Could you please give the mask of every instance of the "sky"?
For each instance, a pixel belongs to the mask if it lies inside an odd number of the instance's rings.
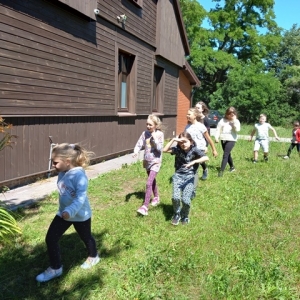
[[[286,30],[290,30],[291,29],[293,24],[298,24],[300,27],[300,0],[275,0],[275,4],[274,9],[276,17],[275,20],[277,23],[279,27],[281,27]],[[197,0],[205,9],[205,10],[209,11],[210,9],[215,7],[216,3],[211,0]]]

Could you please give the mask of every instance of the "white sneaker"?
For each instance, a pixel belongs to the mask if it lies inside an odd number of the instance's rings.
[[[37,276],[36,279],[39,282],[46,282],[54,278],[58,277],[62,275],[63,269],[62,267],[58,269],[52,269],[51,267],[47,267],[49,268],[42,273]]]
[[[81,266],[82,269],[88,269],[95,265],[100,261],[100,257],[98,255],[95,257],[90,257],[86,259],[86,260]]]
[[[152,207],[153,206],[157,206],[160,202],[160,201],[159,197],[154,197],[152,201],[151,202]]]
[[[138,213],[144,216],[147,216],[148,214],[148,208],[144,205],[142,205],[137,211]]]
[[[289,159],[289,156],[285,156],[282,158],[286,159]]]

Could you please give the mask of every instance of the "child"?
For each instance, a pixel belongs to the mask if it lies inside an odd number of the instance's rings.
[[[57,183],[59,194],[59,208],[57,213],[49,227],[45,240],[47,245],[48,253],[50,261],[50,267],[35,278],[39,282],[45,282],[62,275],[63,269],[61,262],[59,245],[58,242],[61,237],[72,224],[87,248],[88,254],[88,258],[80,267],[86,269],[90,268],[98,263],[100,259],[97,252],[96,243],[91,233],[91,209],[87,195],[88,179],[83,168],[89,164],[89,156],[93,153],[87,151],[78,145],[63,143],[55,146],[52,151],[52,164],[59,173]]]
[[[229,107],[226,111],[224,116],[218,123],[216,132],[215,137],[215,142],[218,143],[220,138],[223,151],[223,156],[219,173],[218,172],[218,177],[222,177],[224,170],[228,162],[230,168],[230,172],[234,172],[235,170],[232,157],[231,152],[234,147],[238,137],[236,133],[240,131],[240,123],[237,117],[237,110],[233,107]]]
[[[264,159],[266,163],[268,161],[269,143],[269,129],[272,130],[276,139],[279,140],[279,138],[277,135],[276,131],[270,124],[266,122],[267,118],[265,114],[260,114],[259,119],[259,123],[256,123],[252,132],[251,133],[249,141],[252,141],[253,136],[256,132],[256,137],[254,147],[254,154],[253,163],[257,163],[258,155],[258,150],[259,150],[261,146],[264,152]]]
[[[191,203],[191,199],[194,192],[194,183],[195,175],[197,172],[199,164],[209,160],[205,153],[198,148],[195,143],[190,134],[186,132],[180,134],[178,138],[174,138],[164,147],[163,151],[175,155],[175,173],[172,178],[173,182],[173,188],[172,199],[174,214],[172,221],[172,225],[178,225],[180,221],[184,225],[189,223],[189,214]],[[177,146],[171,147],[174,142],[177,142]],[[180,202],[182,200],[182,207],[181,209]]]
[[[205,103],[201,101],[195,105],[195,107],[198,111],[199,115],[199,117],[197,117],[197,121],[203,124],[206,128],[209,135],[210,135],[210,128],[208,116],[209,110]],[[206,180],[208,176],[208,169],[206,164],[205,162],[201,164],[202,170],[203,168],[203,173],[201,178],[202,180]],[[205,153],[207,150],[208,142],[206,139],[206,149]]]
[[[293,124],[292,137],[291,143],[286,156],[284,156],[284,159],[289,159],[290,157],[291,152],[295,146],[296,148],[297,146],[297,151],[300,157],[300,136],[299,121],[295,121]]]
[[[189,133],[195,142],[197,148],[205,152],[207,151],[207,143],[209,143],[212,149],[213,155],[215,157],[217,157],[218,153],[217,152],[214,144],[211,138],[205,125],[197,121],[197,119],[199,115],[198,109],[194,108],[190,108],[187,113],[187,118],[188,124],[185,128],[185,131]],[[203,171],[202,180],[206,180],[207,178],[208,172],[206,164],[204,162],[204,169],[202,165]],[[196,173],[195,182],[195,187],[196,189],[198,179],[198,175]]]
[[[144,149],[144,156],[143,165],[148,175],[148,180],[147,178],[145,197],[143,205],[137,210],[138,213],[145,216],[148,215],[148,208],[152,192],[154,193],[154,197],[151,203],[152,206],[157,206],[160,202],[158,190],[156,182],[156,176],[160,169],[162,160],[162,153],[164,141],[164,135],[162,131],[162,125],[161,121],[157,116],[153,115],[149,115],[146,124],[147,130],[142,133],[140,137],[135,146],[134,151],[133,157],[136,157],[138,152],[142,149]]]

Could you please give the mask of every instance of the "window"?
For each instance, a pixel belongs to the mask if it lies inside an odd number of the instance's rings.
[[[134,70],[133,65],[134,67],[135,56],[124,52],[119,51],[118,60],[118,112],[134,112],[134,106],[133,102],[135,91],[134,83],[135,81]]]
[[[156,66],[154,67],[153,84],[153,88],[152,107],[152,112],[158,112],[156,113],[162,112],[162,107],[163,107],[162,103],[163,87],[163,79],[164,69],[160,67]]]
[[[129,0],[139,7],[142,8],[143,4],[143,0]]]

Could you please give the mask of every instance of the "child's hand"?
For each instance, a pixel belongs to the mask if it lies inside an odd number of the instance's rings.
[[[189,168],[194,165],[194,161],[193,161],[189,163],[184,165],[186,168]]]
[[[215,143],[219,143],[219,140],[217,139],[215,139]]]
[[[62,218],[65,220],[69,219],[70,217],[69,213],[64,211],[62,214]]]

